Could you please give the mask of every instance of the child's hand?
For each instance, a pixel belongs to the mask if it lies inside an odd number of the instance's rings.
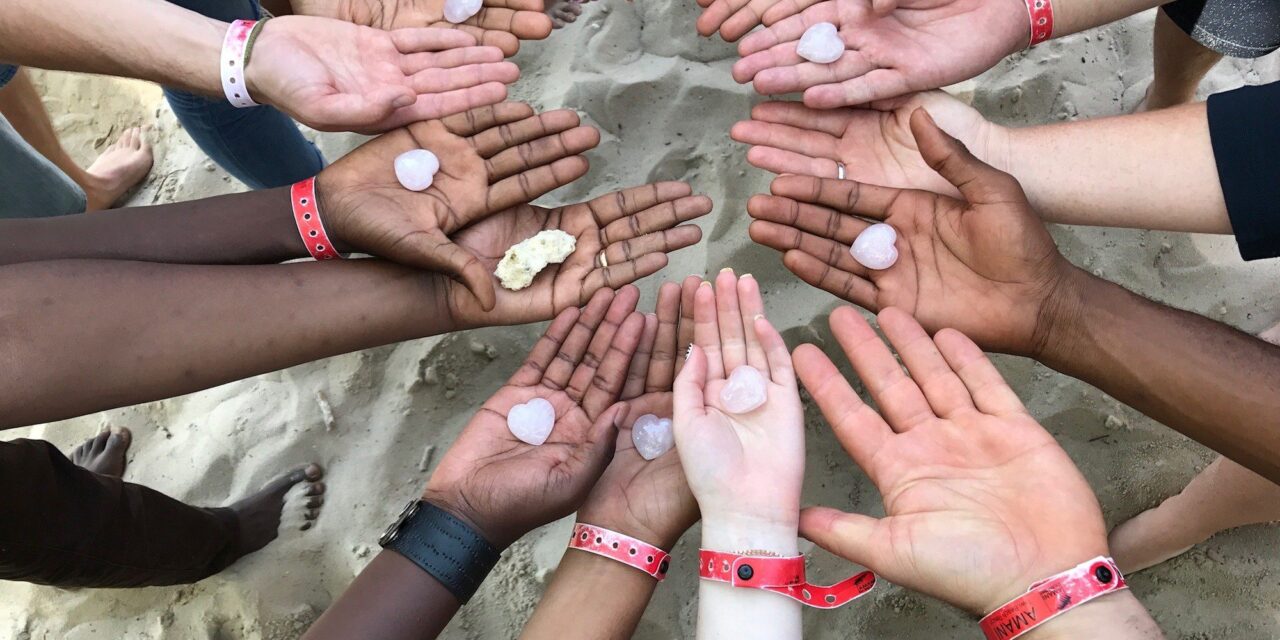
[[[805,509],[800,533],[825,548],[871,569],[892,582],[925,592],[976,614],[984,614],[1025,592],[1030,585],[1107,552],[1106,531],[1097,501],[1088,484],[1056,441],[1029,414],[992,364],[973,342],[956,330],[942,330],[932,339],[910,315],[893,307],[880,313],[880,327],[898,351],[909,376],[861,315],[847,306],[831,314],[831,329],[881,412],[865,405],[824,353],[809,344],[795,350],[795,368],[845,448],[884,496],[886,517],[880,519],[823,508]]]
[[[580,510],[577,520],[625,534],[669,550],[698,518],[698,508],[686,480],[677,451],[671,450],[653,460],[646,460],[637,452],[632,439],[632,427],[639,417],[650,413],[661,418],[672,418],[673,380],[684,363],[684,348],[693,338],[693,300],[701,279],[691,275],[681,286],[668,282],[660,288],[655,314],[649,315],[622,394],[629,407],[626,422],[619,433],[614,458]]]
[[[497,547],[506,547],[532,529],[576,511],[608,463],[613,450],[617,429],[627,416],[627,404],[617,402],[632,357],[643,330],[643,316],[633,312],[640,293],[632,286],[617,292],[601,289],[583,309],[566,309],[553,321],[520,370],[488,400],[450,448],[429,481],[423,498],[465,520]],[[555,406],[555,426],[546,443],[534,447],[515,438],[507,427],[507,415],[512,407],[542,397]]]
[[[703,547],[725,552],[764,551],[785,555],[795,555],[799,503],[804,467],[803,416],[790,356],[781,337],[762,315],[764,310],[757,282],[749,276],[738,279],[727,269],[717,277],[714,293],[709,283],[699,287],[694,300],[695,336],[691,356],[675,382],[675,433],[678,453],[704,518]],[[734,416],[723,409],[720,394],[733,370],[742,365],[750,365],[765,375],[768,399],[764,405],[747,414]]]

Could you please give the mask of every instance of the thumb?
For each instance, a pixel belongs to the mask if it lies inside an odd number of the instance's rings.
[[[705,413],[705,389],[707,374],[707,357],[699,346],[691,344],[688,358],[675,380],[673,387],[674,394],[673,407],[674,414],[673,428],[678,441],[681,433],[691,420]]]
[[[958,189],[970,204],[997,204],[1025,198],[1021,187],[1013,177],[992,167],[973,155],[963,143],[940,129],[925,109],[919,108],[912,113],[910,120],[911,128],[922,157],[930,167]]]
[[[582,473],[589,481],[586,485],[589,490],[612,460],[615,450],[619,431],[625,422],[630,408],[627,402],[618,402],[608,409],[592,426],[587,438],[581,447]]]
[[[460,279],[477,300],[484,311],[490,311],[496,306],[496,293],[493,282],[493,277],[485,266],[471,253],[451,241],[438,229],[416,233],[407,237],[403,249],[395,255],[384,256],[406,265],[431,270],[441,270]]]
[[[872,7],[873,13],[879,16],[884,16],[892,12],[897,8],[898,0],[872,0]]]
[[[877,547],[875,533],[880,521],[866,515],[846,513],[839,510],[823,507],[810,507],[801,510],[798,534],[830,552],[879,573],[883,573],[882,566],[892,557]]]

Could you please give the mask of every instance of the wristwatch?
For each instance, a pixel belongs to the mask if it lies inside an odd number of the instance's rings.
[[[409,502],[396,520],[379,539],[380,546],[398,553],[411,561],[438,580],[464,604],[471,598],[500,558],[500,552],[479,533],[458,518],[429,502],[415,499]]]

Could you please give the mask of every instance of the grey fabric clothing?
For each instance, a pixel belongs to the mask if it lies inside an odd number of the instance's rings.
[[[1166,15],[1196,42],[1225,56],[1237,58],[1258,58],[1280,49],[1280,0],[1178,0],[1161,7]]]
[[[26,142],[4,117],[0,115],[0,218],[46,217],[82,213],[88,208],[85,192],[68,176]]]

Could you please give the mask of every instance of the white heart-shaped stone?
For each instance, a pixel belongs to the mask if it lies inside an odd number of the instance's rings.
[[[653,414],[645,414],[636,420],[632,427],[632,439],[637,451],[645,460],[654,460],[673,448],[675,444],[673,432],[673,424],[671,419],[661,418]]]
[[[422,191],[430,187],[440,167],[440,163],[438,157],[430,151],[423,149],[415,149],[401,154],[394,160],[394,167],[397,179],[405,189],[413,191]]]
[[[878,223],[867,228],[856,238],[850,250],[851,254],[857,262],[870,269],[877,270],[887,269],[894,265],[899,255],[895,245],[897,236],[896,231],[892,226],[882,223]]]
[[[721,392],[720,398],[725,410],[734,414],[746,414],[762,406],[767,401],[767,381],[759,370],[749,365],[742,365],[733,370]]]
[[[797,45],[796,53],[803,58],[811,62],[825,64],[834,62],[842,56],[845,50],[845,45],[838,33],[836,26],[829,22],[822,22],[811,26],[805,31]]]
[[[479,12],[482,6],[482,0],[446,0],[444,7],[444,17],[449,23],[459,24],[464,22]]]
[[[512,434],[523,442],[536,446],[543,444],[548,438],[554,427],[556,413],[552,403],[542,398],[534,398],[528,402],[512,407],[507,416],[507,425]]]

